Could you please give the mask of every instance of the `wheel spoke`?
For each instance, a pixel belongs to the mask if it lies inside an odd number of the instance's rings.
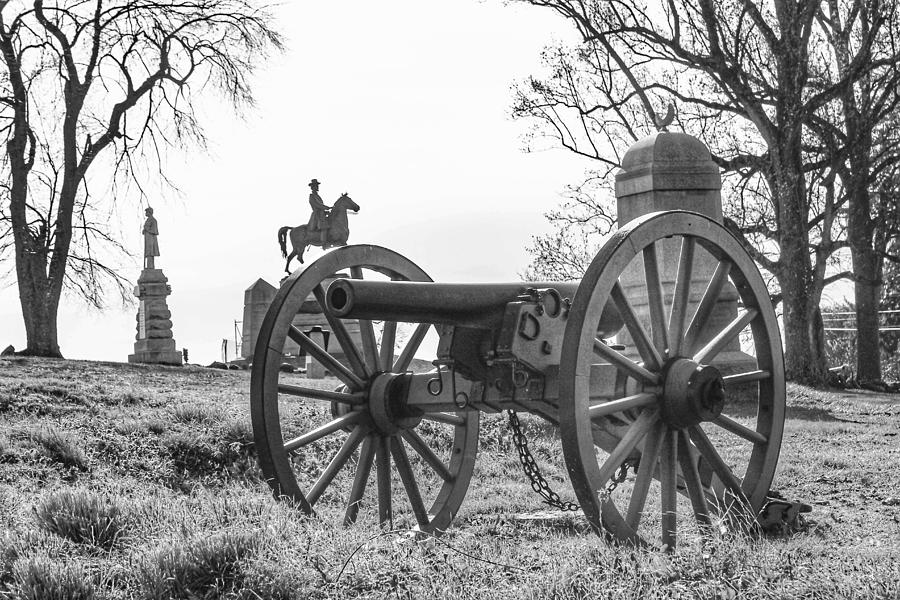
[[[682,475],[684,479],[696,518],[701,527],[708,527],[710,523],[709,509],[703,487],[700,480],[697,464],[691,457],[689,436],[685,430],[678,431],[678,457],[681,468]]]
[[[693,359],[695,362],[707,364],[713,360],[724,347],[748,325],[759,314],[758,310],[752,308],[743,312],[739,315],[701,349],[694,355]]]
[[[687,235],[683,237],[670,316],[668,330],[669,358],[680,355],[686,315],[690,295],[694,252],[696,243],[694,238]]]
[[[364,354],[367,363],[373,371],[378,369],[379,361],[379,354],[372,321],[363,319],[358,319]],[[362,268],[357,266],[350,268],[352,278],[360,280],[364,279]]]
[[[645,409],[631,425],[600,468],[598,481],[603,485],[613,476],[615,472],[628,457],[640,441],[658,419],[658,411],[654,409]]]
[[[768,440],[766,436],[735,421],[724,414],[720,414],[713,422],[728,431],[742,438],[755,444],[766,444]]]
[[[429,522],[429,517],[428,512],[424,505],[410,462],[402,442],[397,436],[391,437],[391,453],[410,502],[411,507],[416,518],[418,525],[422,528],[428,527]]]
[[[464,417],[451,413],[438,412],[436,413],[425,413],[423,416],[425,419],[449,425],[458,426],[465,424],[466,420]]]
[[[611,290],[611,298],[615,304],[636,347],[647,368],[651,370],[660,370],[663,359],[641,323],[631,304],[625,295],[618,281]]]
[[[350,405],[361,405],[365,403],[365,397],[361,394],[350,394],[286,384],[278,384],[278,392],[290,395],[325,401],[339,402]]]
[[[726,386],[733,386],[768,379],[771,375],[768,371],[762,370],[757,370],[744,373],[730,375],[723,377],[723,381]]]
[[[428,332],[431,324],[423,323],[418,325],[413,333],[393,366],[392,372],[402,372],[406,371]]]
[[[384,324],[380,349],[380,370],[386,372],[390,370],[394,362],[394,349],[396,337],[397,326],[397,322],[393,321],[387,321]]]
[[[732,263],[728,261],[719,261],[712,277],[703,295],[695,313],[687,329],[682,346],[682,351],[688,355],[692,353],[698,340],[709,320],[721,294],[722,289],[727,281]]]
[[[291,325],[288,330],[288,336],[302,348],[309,355],[346,384],[352,388],[357,389],[363,388],[365,384],[363,380],[340,362],[296,327]]]
[[[736,476],[720,456],[702,429],[698,426],[691,426],[689,430],[690,437],[696,447],[700,452],[703,458],[710,466],[719,479],[734,496],[746,507],[750,506],[742,489],[741,483]]]
[[[337,473],[341,470],[368,432],[368,427],[359,424],[348,436],[337,453],[332,459],[310,490],[306,498],[310,505],[314,505],[326,488],[330,485]]]
[[[303,434],[285,443],[283,448],[287,452],[291,452],[337,431],[342,428],[358,424],[364,419],[364,413],[360,412],[352,412],[335,419],[324,425]]]
[[[661,494],[661,527],[662,543],[669,550],[674,550],[676,543],[677,511],[677,495],[676,491],[677,479],[677,447],[676,439],[679,431],[670,428],[664,435],[660,460],[661,466],[660,472]]]
[[[406,430],[401,432],[401,435],[432,469],[439,476],[445,481],[449,482],[455,479],[447,467],[434,453],[421,437],[414,430]]]
[[[325,300],[325,291],[320,283],[313,289],[313,293],[327,320],[329,325],[354,372],[361,377],[367,377],[372,374],[369,373],[365,362],[342,320],[334,316],[327,310]]]
[[[351,489],[343,522],[345,526],[352,524],[356,521],[368,478],[372,467],[375,447],[373,435],[368,435],[362,445],[357,463],[357,469]]]
[[[392,524],[391,474],[390,471],[390,450],[389,437],[380,435],[377,439],[376,455],[377,469],[376,475],[378,496],[379,521],[379,525]]]
[[[650,433],[646,437],[643,450],[627,512],[626,519],[627,524],[635,531],[637,530],[652,480],[656,469],[663,435],[665,435],[666,427],[662,421],[657,421]]]
[[[611,414],[631,409],[650,405],[656,402],[657,398],[655,394],[649,393],[641,393],[610,401],[605,403],[592,405],[589,409],[589,415],[592,420],[596,418],[607,416]]]
[[[631,377],[647,385],[656,385],[660,382],[658,375],[652,373],[643,367],[617,351],[608,346],[599,339],[595,339],[594,344],[594,351],[609,362],[617,367]]]
[[[655,242],[643,249],[643,259],[648,298],[648,306],[650,314],[652,336],[658,352],[662,354],[666,353],[668,346],[668,340],[662,287],[658,267],[658,262]]]

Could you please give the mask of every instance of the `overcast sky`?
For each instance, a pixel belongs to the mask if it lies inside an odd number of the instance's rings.
[[[242,317],[243,290],[260,277],[277,286],[283,267],[275,235],[279,226],[304,224],[309,215],[307,182],[318,177],[323,198],[329,205],[346,190],[363,209],[351,218],[351,243],[374,243],[393,248],[416,262],[438,281],[513,281],[529,260],[525,249],[531,236],[547,229],[542,214],[556,205],[566,184],[579,181],[587,164],[564,151],[521,152],[526,124],[510,120],[511,85],[540,69],[540,51],[554,41],[577,42],[576,33],[551,11],[519,6],[503,6],[500,0],[344,0],[340,2],[289,2],[277,9],[277,27],[288,37],[288,52],[267,62],[254,80],[257,106],[242,122],[225,109],[205,111],[210,152],[172,156],[170,175],[181,187],[184,197],[160,198],[153,203],[160,230],[158,267],[163,269],[174,292],[169,298],[177,347],[189,349],[191,362],[207,363],[220,357],[222,338],[233,340],[233,321]],[[114,300],[102,314],[67,296],[59,314],[59,342],[66,358],[124,361],[133,350],[136,307],[123,309]],[[14,277],[0,293],[0,344],[23,348],[26,342]],[[143,209],[129,204],[119,208],[124,241],[140,255]],[[136,281],[141,264],[135,259],[125,275]]]

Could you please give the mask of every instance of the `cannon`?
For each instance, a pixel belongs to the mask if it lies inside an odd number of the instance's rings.
[[[251,415],[260,466],[276,497],[292,500],[303,512],[351,525],[364,515],[382,524],[405,518],[421,532],[445,531],[459,510],[476,465],[480,414],[512,410],[534,414],[558,426],[565,465],[581,510],[597,532],[628,543],[674,548],[678,540],[716,530],[719,524],[751,523],[764,507],[779,457],[785,409],[785,381],[779,328],[764,280],[739,241],[714,220],[688,211],[665,211],[639,217],[616,231],[600,249],[580,282],[538,282],[483,284],[434,283],[419,266],[391,250],[367,244],[334,249],[284,281],[263,321],[252,362]],[[340,383],[320,390],[281,370],[287,339],[323,365]],[[329,323],[334,343],[325,348],[292,324],[296,314],[310,309],[311,299]],[[439,340],[430,372],[413,372],[409,366],[431,331]],[[724,321],[713,316],[725,296],[738,309]],[[724,351],[738,345],[745,358],[735,364],[718,361]],[[660,279],[664,261],[678,272],[672,286]],[[710,265],[697,294],[699,255]]]

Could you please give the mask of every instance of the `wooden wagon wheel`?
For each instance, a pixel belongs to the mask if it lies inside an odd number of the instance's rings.
[[[322,282],[340,273],[353,278],[431,281],[424,271],[403,256],[378,246],[359,245],[338,247],[289,277],[282,285],[265,315],[256,344],[251,381],[251,415],[260,466],[276,497],[293,500],[306,514],[334,513],[334,518],[351,525],[368,502],[365,488],[374,465],[378,519],[381,524],[394,523],[395,496],[391,491],[402,487],[415,527],[428,532],[445,530],[459,508],[472,474],[477,448],[479,412],[425,414],[418,418],[393,417],[383,374],[405,372],[431,326],[418,323],[397,358],[393,352],[399,324],[384,321],[379,344],[372,321],[358,320],[362,349],[354,341],[345,321],[324,312],[344,359],[343,363],[292,324],[297,313],[323,310],[326,289]],[[340,380],[331,390],[316,389],[279,369],[284,361],[284,346],[290,339]],[[306,301],[312,293],[319,306]],[[352,477],[344,468],[351,463]],[[432,498],[430,510],[424,503]]]
[[[591,264],[573,300],[562,349],[560,375],[560,425],[565,458],[576,494],[590,523],[600,532],[603,528],[617,540],[675,548],[676,541],[703,535],[718,518],[734,521],[736,515],[751,524],[763,504],[775,472],[783,430],[785,395],[784,366],[778,325],[764,281],[752,260],[732,235],[707,217],[683,211],[649,214],[625,225],[606,243]],[[606,301],[615,302],[634,345],[620,352],[596,338],[597,324]],[[616,398],[591,398],[591,364],[613,363],[623,383]],[[702,250],[710,254],[715,267],[694,311],[689,311],[692,273]],[[712,325],[710,320],[722,289],[729,289],[729,279],[737,291],[738,315],[732,322]],[[754,357],[730,373],[714,362],[718,354],[737,343]],[[671,294],[660,283],[659,262],[677,256],[677,274]],[[636,476],[611,493],[605,491],[611,478],[621,479],[624,464],[636,469]],[[617,443],[602,449],[594,445],[598,430],[614,434]],[[635,293],[618,278],[627,270],[645,284]],[[647,318],[641,319],[635,311],[636,297],[646,302]],[[679,519],[678,512],[691,516]]]

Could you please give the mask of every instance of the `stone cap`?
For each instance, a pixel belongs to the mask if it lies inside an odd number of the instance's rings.
[[[161,269],[157,269],[143,269],[138,279],[138,284],[147,283],[166,283],[168,280]]]
[[[722,185],[718,166],[712,160],[711,155],[704,143],[691,135],[679,132],[657,132],[637,142],[629,148],[622,160],[622,168],[616,175],[616,196],[621,197],[656,190],[720,190]]]
[[[265,280],[261,278],[259,278],[245,290],[249,292],[254,291],[260,289],[267,291],[276,291],[276,288]]]
[[[250,286],[245,290],[244,303],[247,304],[254,302],[271,302],[277,292],[276,288],[262,278],[259,278]]]

